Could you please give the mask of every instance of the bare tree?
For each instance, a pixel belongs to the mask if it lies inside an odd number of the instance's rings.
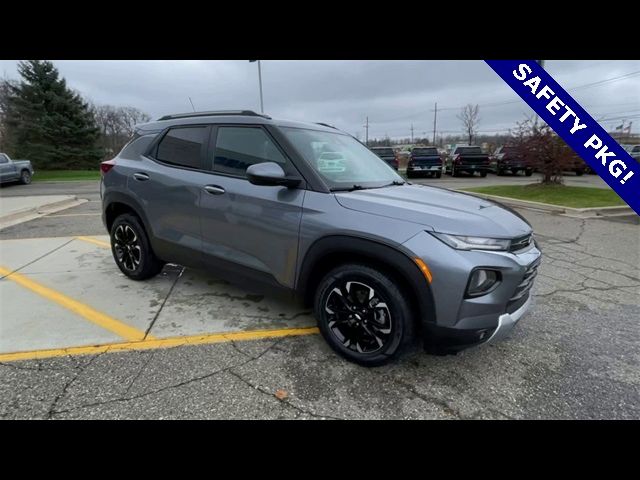
[[[531,165],[542,173],[541,184],[563,184],[563,171],[570,170],[576,161],[576,155],[566,143],[547,125],[537,126],[533,120],[530,118],[518,123],[516,128],[512,132],[512,145],[517,148],[519,154]]]
[[[476,105],[469,104],[461,109],[461,113],[456,117],[461,120],[463,125],[463,130],[465,134],[468,138],[468,143],[471,145],[476,134],[480,119],[479,116],[479,107],[480,106]]]
[[[111,156],[117,153],[134,133],[135,125],[149,121],[151,116],[133,107],[118,107],[110,105],[103,105],[97,106],[93,105],[92,108],[93,113],[101,132],[103,147],[105,148],[107,156]]]

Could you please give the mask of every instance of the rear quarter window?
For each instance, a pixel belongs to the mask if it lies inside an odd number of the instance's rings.
[[[141,156],[146,152],[150,145],[157,136],[154,134],[147,135],[135,137],[121,150],[119,157],[126,159],[136,160],[140,160],[140,156]]]

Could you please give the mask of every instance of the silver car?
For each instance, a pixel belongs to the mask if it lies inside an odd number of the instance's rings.
[[[167,262],[204,269],[233,282],[254,282],[288,292],[312,306],[322,335],[334,350],[350,360],[369,366],[382,364],[398,356],[414,338],[420,338],[426,350],[441,355],[505,337],[531,305],[530,293],[542,255],[534,242],[531,226],[519,215],[498,204],[469,195],[405,182],[393,169],[352,136],[325,125],[278,120],[248,111],[173,114],[137,127],[135,136],[115,158],[102,164],[103,221],[110,235],[114,260],[125,275],[139,281],[157,274]],[[338,160],[340,168],[330,163]]]

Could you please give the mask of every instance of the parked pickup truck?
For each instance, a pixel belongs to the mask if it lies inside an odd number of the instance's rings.
[[[494,154],[490,158],[490,164],[491,170],[499,176],[504,175],[507,171],[516,175],[520,172],[524,172],[526,176],[531,176],[533,172],[533,167],[518,151],[517,147],[506,145],[498,148]]]
[[[29,184],[35,172],[30,161],[26,160],[12,160],[6,153],[0,153],[0,183],[3,183],[19,181],[23,184]]]
[[[482,152],[480,146],[468,146],[470,145],[460,146],[456,145],[452,149],[450,153],[446,158],[445,163],[445,167],[446,173],[450,173],[454,177],[458,176],[461,172],[466,172],[472,175],[478,171],[481,177],[486,177],[490,168],[488,155]]]
[[[417,147],[412,150],[408,161],[406,173],[408,178],[412,178],[423,175],[435,176],[436,178],[440,178],[442,174],[442,159],[436,147]]]
[[[398,170],[399,164],[398,160],[395,153],[393,149],[389,147],[373,147],[369,149],[397,171]]]

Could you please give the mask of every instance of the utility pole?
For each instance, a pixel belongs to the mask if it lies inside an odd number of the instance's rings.
[[[412,123],[411,125],[411,142],[413,145],[414,141],[414,128]]]
[[[434,118],[433,137],[433,144],[435,147],[436,141],[436,136],[437,118],[437,102],[435,103]]]
[[[537,130],[538,119],[538,115],[536,112],[534,119],[534,129]],[[544,68],[544,66],[545,60],[536,60],[536,62],[541,66],[539,67]]]
[[[366,122],[364,126],[365,128],[365,145],[368,146],[369,125],[368,117],[367,115],[366,120]]]

